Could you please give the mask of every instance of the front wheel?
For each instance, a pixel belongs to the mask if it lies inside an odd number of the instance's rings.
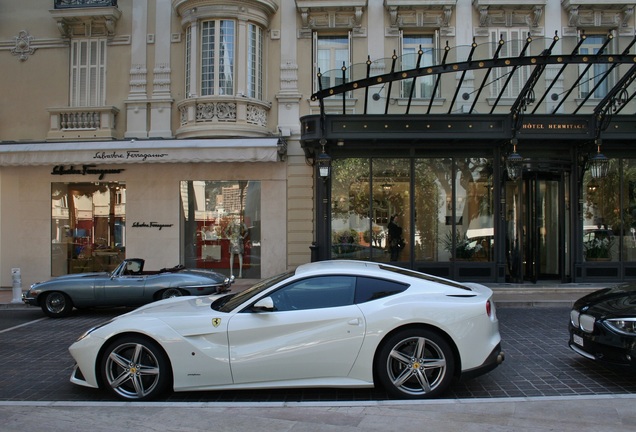
[[[398,398],[433,398],[444,392],[451,383],[454,369],[454,356],[449,344],[438,334],[433,331],[425,329],[407,329],[399,332],[389,338],[381,347],[376,359],[376,372],[380,383],[391,396]]]
[[[170,367],[165,353],[155,342],[141,337],[133,336],[128,336],[115,341],[108,346],[104,352],[101,363],[101,376],[106,389],[120,399],[131,401],[151,400],[161,395],[167,390],[170,383]]]
[[[183,294],[179,289],[175,288],[169,288],[163,291],[162,291],[159,297],[159,299],[166,299],[170,298],[183,296]]]
[[[72,312],[73,306],[72,302],[69,296],[61,292],[49,292],[51,293],[46,293],[40,303],[42,311],[48,316],[54,318],[66,317]]]

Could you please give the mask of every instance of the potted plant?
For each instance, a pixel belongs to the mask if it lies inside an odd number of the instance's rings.
[[[475,241],[471,241],[464,233],[463,237],[457,230],[455,237],[456,241],[453,250],[453,237],[451,232],[447,232],[444,241],[444,247],[455,259],[464,260],[469,260],[473,258],[476,252],[480,250],[482,245]]]
[[[614,238],[610,236],[604,237],[595,237],[588,240],[584,242],[585,255],[587,260],[595,261],[604,261],[611,259],[611,250],[614,242]]]

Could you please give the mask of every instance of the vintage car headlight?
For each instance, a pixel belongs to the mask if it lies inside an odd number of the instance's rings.
[[[614,330],[620,333],[632,336],[636,336],[636,317],[631,318],[618,318],[610,319],[606,320],[607,325]]]

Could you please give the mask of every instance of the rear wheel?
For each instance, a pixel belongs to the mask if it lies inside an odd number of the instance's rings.
[[[101,363],[101,376],[106,389],[120,399],[141,401],[154,399],[167,391],[171,378],[170,366],[165,353],[155,342],[148,339],[136,336],[128,336],[116,340],[108,346],[104,352]]]
[[[376,359],[376,373],[381,385],[394,397],[401,398],[430,398],[438,396],[446,390],[452,381],[454,366],[454,358],[452,350],[443,337],[433,331],[425,329],[407,329],[399,332],[389,338],[381,347]]]
[[[73,306],[72,302],[69,296],[61,292],[51,292],[45,294],[40,303],[42,311],[48,316],[54,318],[66,317],[72,312]]]

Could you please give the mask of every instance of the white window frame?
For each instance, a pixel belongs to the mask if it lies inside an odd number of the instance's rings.
[[[416,68],[418,53],[420,46],[423,52],[420,64],[421,67],[436,65],[439,60],[437,56],[439,39],[437,31],[433,33],[409,33],[405,34],[402,30],[400,33],[400,52],[402,53],[401,62],[401,70],[409,70]],[[437,76],[429,75],[430,76],[417,77],[412,97],[414,99],[429,99]],[[409,79],[401,81],[401,93],[400,97],[409,99],[411,86],[413,80]],[[419,43],[409,43],[405,40],[411,38],[419,38],[421,39],[430,38],[430,43],[423,44]],[[439,96],[439,88],[438,91],[436,97]]]
[[[247,76],[247,96],[257,99],[263,100],[263,77],[264,73],[263,69],[264,57],[263,53],[264,45],[264,30],[259,26],[250,22],[248,25],[248,31]]]
[[[185,94],[187,98],[191,97],[192,92],[191,89],[191,67],[192,57],[191,53],[192,43],[192,27],[187,27],[185,34],[185,44],[186,48],[185,53]]]
[[[202,20],[201,27],[201,65],[200,70],[201,96],[221,95],[226,96],[235,94],[235,80],[237,37],[237,24],[235,20],[229,19]],[[224,39],[231,35],[230,41]],[[231,30],[227,27],[231,22]]]
[[[522,51],[529,34],[528,30],[524,28],[490,28],[491,58],[499,46],[499,42],[502,36],[505,43],[499,53],[499,58],[518,57]],[[513,78],[510,81],[501,96],[504,99],[515,99],[520,93],[528,79],[530,74],[530,66],[521,66],[515,70]],[[491,85],[491,97],[497,97],[500,95],[502,88],[508,79],[508,75],[513,71],[514,67],[507,67],[503,68],[493,68],[490,81]]]
[[[584,98],[588,97],[589,93],[596,85],[598,80],[602,78],[609,69],[609,64],[603,64],[597,63],[592,66],[583,76],[579,84],[579,97]],[[593,55],[597,53],[604,43],[607,36],[606,34],[586,34],[586,38],[579,48],[579,54],[584,55]],[[601,99],[606,96],[609,90],[613,85],[616,79],[616,75],[612,72],[594,92],[590,99]],[[579,74],[583,73],[587,65],[579,65]],[[611,53],[611,46],[608,46],[605,52],[607,53],[609,47]]]
[[[350,73],[350,67],[352,63],[352,53],[351,32],[345,34],[320,34],[314,31],[313,36],[313,40],[314,86],[314,93],[320,89],[317,75],[319,70],[322,75],[323,89],[330,88],[343,83],[341,69],[343,65],[347,68],[346,73],[347,78]],[[321,44],[321,40],[334,40],[336,39],[347,40],[339,45],[334,44],[327,49]],[[328,52],[329,56],[324,57],[322,61],[319,56]],[[329,74],[328,72],[335,69],[339,72]],[[347,52],[343,57],[343,52],[346,47]]]
[[[106,38],[73,38],[71,42],[70,65],[70,106],[75,107],[99,107],[104,106],[106,95],[106,52],[107,42]]]

